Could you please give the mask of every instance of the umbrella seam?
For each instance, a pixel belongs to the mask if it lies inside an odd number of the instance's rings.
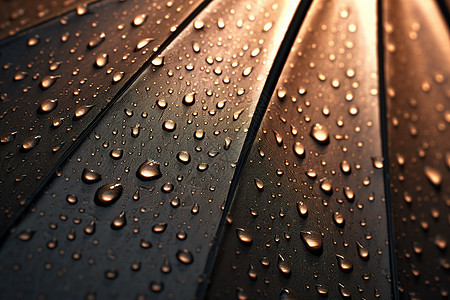
[[[380,118],[381,140],[381,148],[384,161],[383,171],[385,199],[388,237],[389,245],[389,255],[392,290],[393,299],[399,299],[398,286],[398,277],[394,231],[393,224],[392,199],[390,186],[389,157],[387,123],[387,109],[385,85],[384,50],[383,21],[383,0],[377,0],[377,12],[378,20],[377,24],[378,46],[378,62],[379,84],[379,96]]]
[[[245,139],[243,144],[225,203],[222,216],[218,226],[217,232],[210,250],[201,282],[197,290],[196,299],[204,299],[207,291],[209,278],[211,277],[215,262],[219,249],[220,244],[225,231],[226,219],[232,205],[238,183],[239,178],[244,166],[249,153],[257,134],[270,101],[272,95],[276,87],[277,83],[298,33],[313,0],[301,0],[292,18],[285,35],[280,45],[262,91],[256,107]]]

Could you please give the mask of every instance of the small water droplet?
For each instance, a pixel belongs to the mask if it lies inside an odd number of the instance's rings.
[[[89,40],[87,47],[88,49],[92,49],[98,46],[102,43],[104,42],[106,35],[103,31],[100,35],[96,36],[95,36]]]
[[[181,163],[185,164],[189,164],[191,160],[191,158],[188,152],[186,151],[180,151],[177,156],[177,158]]]
[[[10,142],[14,141],[17,133],[17,131],[13,131],[15,132],[10,132],[2,135],[0,138],[0,143],[2,144],[6,144]]]
[[[121,71],[117,72],[113,75],[113,78],[112,82],[115,83],[119,82],[123,77],[124,76],[124,72],[119,72]]]
[[[27,229],[21,232],[17,235],[17,238],[22,241],[27,241],[31,240],[36,231],[29,229]]]

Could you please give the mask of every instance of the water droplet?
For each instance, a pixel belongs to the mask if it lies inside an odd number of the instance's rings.
[[[185,164],[189,164],[191,160],[189,153],[186,151],[180,151],[177,156],[177,158],[181,163]]]
[[[302,240],[305,244],[307,248],[308,249],[313,252],[317,252],[321,250],[323,245],[322,237],[321,234],[315,231],[301,231],[301,238]]]
[[[199,30],[203,28],[204,26],[204,22],[201,20],[195,20],[194,23],[194,28],[197,30]]]
[[[304,158],[305,156],[305,149],[302,143],[298,142],[295,142],[293,146],[294,153],[300,158]]]
[[[198,140],[202,140],[204,138],[205,134],[203,130],[199,129],[198,131],[197,129],[194,133],[194,138]]]
[[[319,284],[317,284],[315,285],[316,291],[317,291],[319,295],[324,296],[328,294],[328,288],[323,285]]]
[[[98,189],[95,195],[94,201],[97,205],[102,206],[109,206],[116,202],[120,197],[122,193],[123,189],[122,185],[118,183],[116,184],[108,184],[104,185]]]
[[[121,229],[122,228],[126,225],[127,222],[126,221],[125,211],[122,211],[119,215],[114,218],[111,224],[111,228],[117,230]]]
[[[95,63],[95,67],[100,68],[101,68],[105,67],[108,63],[109,59],[109,55],[106,53],[101,53],[97,55]]]
[[[56,80],[62,76],[58,75],[53,76],[50,75],[43,77],[42,82],[41,80],[40,87],[44,90],[45,90],[52,86],[56,81]]]
[[[11,132],[4,134],[1,136],[0,137],[0,143],[2,144],[6,144],[10,142],[14,141],[17,133],[17,131],[13,132]]]
[[[36,136],[32,136],[28,137],[22,142],[21,149],[22,152],[27,152],[31,150],[38,145],[41,138],[40,134]]]
[[[145,181],[149,181],[153,180],[158,179],[162,176],[159,163],[156,162],[152,160],[146,160],[145,162],[141,164],[136,173],[137,177],[142,180]]]
[[[84,182],[88,184],[96,183],[102,179],[101,175],[97,172],[93,170],[85,168],[84,169],[82,173],[82,177],[81,177],[83,181]]]
[[[14,81],[20,81],[27,77],[28,73],[23,71],[19,71],[15,73],[14,78],[13,76]]]
[[[180,249],[179,251],[178,249],[177,255],[176,253],[177,258],[181,263],[186,264],[190,264],[193,262],[193,258],[192,254],[189,250],[185,249]]]
[[[96,225],[94,220],[93,220],[88,223],[88,224],[84,229],[85,234],[90,235],[94,234],[96,229]]]
[[[150,283],[150,290],[153,292],[158,293],[162,291],[164,287],[163,282],[159,280],[155,280],[151,282]]]
[[[331,195],[333,192],[332,186],[330,181],[327,179],[325,178],[321,180],[321,182],[320,187],[322,191],[328,195]]]
[[[38,44],[40,40],[40,37],[36,35],[37,36],[32,37],[27,40],[27,45],[30,47],[34,46]]]
[[[308,208],[306,204],[302,201],[299,201],[297,204],[297,209],[300,216],[304,218],[307,217],[308,213]]]
[[[260,179],[256,178],[254,178],[254,182],[258,190],[258,191],[262,192],[264,188],[264,184],[263,183]]]
[[[40,113],[48,113],[52,111],[57,107],[58,101],[57,99],[45,99],[41,104],[38,111]]]
[[[249,245],[252,243],[253,239],[252,235],[249,231],[242,228],[236,228],[236,233],[239,240],[243,243],[247,245]]]
[[[113,75],[113,79],[112,82],[115,83],[119,82],[123,77],[124,76],[124,72],[117,72]]]
[[[378,169],[382,169],[383,167],[383,158],[377,157],[371,157],[374,168]]]
[[[110,155],[110,157],[116,160],[121,159],[123,155],[123,150],[119,148],[114,148],[116,149],[111,150]]]
[[[426,165],[424,168],[424,171],[427,178],[435,187],[439,187],[441,184],[442,180],[442,176],[439,170],[436,169],[430,166]]]
[[[282,146],[283,144],[283,138],[277,131],[273,130],[274,135],[276,142],[278,146]]]
[[[141,14],[137,16],[136,16],[133,21],[132,24],[133,26],[137,27],[141,25],[146,21],[147,17],[147,15],[145,14]]]
[[[273,24],[272,22],[269,22],[265,24],[263,28],[263,31],[266,32],[267,32],[272,28]]]
[[[363,245],[357,241],[356,240],[356,245],[358,252],[359,256],[364,260],[367,260],[369,257],[369,252],[367,248],[363,247]]]
[[[345,225],[345,220],[343,215],[339,212],[335,212],[333,215],[333,220],[337,226],[342,227]]]
[[[345,298],[351,298],[351,294],[349,289],[348,289],[343,285],[340,283],[339,284],[339,291],[342,297]]]
[[[152,231],[155,233],[161,233],[165,231],[167,227],[167,223],[158,223],[152,226]]]
[[[218,20],[217,25],[219,29],[223,29],[225,27],[225,23],[223,18],[218,18]]]
[[[162,127],[165,131],[172,132],[176,129],[176,123],[172,120],[168,120],[164,122]]]
[[[29,229],[27,229],[21,232],[17,235],[17,238],[22,241],[27,241],[31,240],[36,231]]]
[[[355,197],[354,191],[349,187],[345,187],[344,190],[344,194],[348,201],[353,201]]]
[[[329,143],[329,137],[328,132],[325,127],[318,123],[317,123],[312,127],[311,131],[311,135],[316,142],[322,145],[325,145]]]
[[[84,116],[92,109],[93,105],[83,105],[79,107],[75,110],[75,113],[73,119],[76,120],[77,120],[83,117]]]
[[[66,197],[66,201],[70,204],[73,205],[77,203],[78,201],[78,197],[77,199],[76,195],[72,194],[68,194]]]
[[[232,139],[230,137],[226,137],[225,139],[225,143],[224,148],[225,150],[229,150],[230,146],[232,142]]]
[[[90,39],[87,46],[88,49],[92,49],[98,46],[102,43],[104,42],[106,35],[103,31],[101,34]]]
[[[187,106],[190,106],[194,104],[195,102],[195,97],[196,93],[194,92],[193,92],[186,94],[183,98],[183,104]]]
[[[278,257],[278,261],[277,266],[279,270],[280,270],[282,274],[286,276],[290,276],[291,274],[291,267],[290,263],[288,263],[279,253]]]
[[[336,256],[338,263],[340,269],[345,272],[349,272],[352,271],[353,266],[351,262],[343,256],[338,254],[336,254]]]
[[[347,175],[351,173],[351,167],[350,162],[349,164],[346,160],[342,160],[344,161],[341,161],[340,166],[342,172]]]
[[[154,40],[153,38],[145,38],[141,40],[140,40],[136,46],[134,50],[134,51],[138,51],[147,46],[150,42]]]
[[[153,59],[151,63],[152,63],[152,65],[156,67],[160,67],[160,66],[164,65],[164,57],[160,55],[159,55]]]
[[[171,182],[167,182],[161,187],[161,191],[164,193],[169,193],[173,191],[174,190],[174,186]]]
[[[251,67],[247,67],[243,70],[242,74],[245,78],[246,77],[252,72],[253,68]]]

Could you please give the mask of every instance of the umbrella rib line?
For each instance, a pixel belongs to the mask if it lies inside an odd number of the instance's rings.
[[[154,59],[168,47],[173,41],[191,22],[202,11],[203,11],[212,0],[205,0],[194,10],[160,46],[139,69],[136,73],[134,73],[131,77],[105,107],[97,114],[93,120],[80,134],[74,142],[64,153],[46,176],[42,180],[29,197],[27,203],[22,208],[22,212],[18,212],[14,217],[14,219],[11,223],[0,229],[0,247],[7,236],[5,233],[20,220],[20,216],[25,212],[25,208],[35,201],[43,189],[54,177],[54,175],[57,170],[82,143],[99,123],[109,110],[133,84],[146,69],[150,66],[153,59]]]
[[[196,295],[196,299],[204,299],[208,288],[208,281],[212,274],[215,262],[219,249],[220,243],[225,232],[226,218],[230,210],[237,187],[239,178],[242,171],[251,148],[258,132],[270,100],[289,54],[302,24],[313,0],[301,0],[291,21],[284,37],[281,43],[263,88],[252,118],[246,137],[243,144],[232,180],[224,207],[223,213],[220,221],[214,241],[209,253],[202,280],[198,288]]]
[[[387,120],[386,85],[385,87],[385,61],[384,56],[385,47],[384,43],[383,16],[383,0],[378,0],[377,5],[378,25],[377,23],[378,46],[377,50],[378,54],[379,92],[379,97],[381,140],[382,153],[384,161],[383,173],[386,211],[387,229],[388,233],[390,269],[392,286],[392,294],[394,299],[399,299],[397,262],[395,248],[395,238],[393,224],[392,197],[391,192],[390,183],[388,137]]]

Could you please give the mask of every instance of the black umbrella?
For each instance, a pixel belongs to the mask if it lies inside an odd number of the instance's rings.
[[[449,189],[446,184],[450,156],[447,129],[449,121],[448,54],[450,50],[444,3],[409,1],[385,3],[350,1],[256,1],[217,2],[201,1],[157,2],[103,0],[25,30],[39,20],[23,21],[18,28],[8,27],[26,14],[13,11],[2,29],[15,34],[1,43],[1,166],[1,226],[4,236],[0,250],[1,287],[5,298],[194,298],[314,298],[323,296],[372,298],[447,296],[449,263],[447,254]],[[60,14],[79,4],[73,1],[55,9]]]

